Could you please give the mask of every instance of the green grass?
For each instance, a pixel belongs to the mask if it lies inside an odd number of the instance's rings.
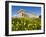
[[[25,17],[21,18],[12,18],[12,31],[19,31],[30,30],[40,30],[41,28],[41,19],[39,18],[30,18]]]

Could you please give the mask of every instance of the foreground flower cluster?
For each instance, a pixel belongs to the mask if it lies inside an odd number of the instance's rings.
[[[41,19],[39,18],[28,18],[25,17],[21,18],[12,18],[12,31],[20,31],[31,30],[37,30],[41,29]]]

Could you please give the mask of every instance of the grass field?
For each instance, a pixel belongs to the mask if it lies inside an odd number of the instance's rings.
[[[41,19],[39,18],[30,18],[25,17],[21,18],[12,18],[12,31],[20,31],[31,30],[40,30],[41,28]]]

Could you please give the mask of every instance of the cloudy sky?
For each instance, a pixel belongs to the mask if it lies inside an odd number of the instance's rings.
[[[27,14],[28,13],[33,13],[39,16],[41,13],[41,7],[37,7],[27,6],[12,6],[12,11],[11,9],[12,13],[12,16],[18,16],[17,10],[18,11],[21,9],[25,10]]]

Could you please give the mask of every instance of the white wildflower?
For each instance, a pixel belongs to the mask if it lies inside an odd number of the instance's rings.
[[[26,24],[25,22],[24,25]]]
[[[18,30],[18,28],[15,29]]]
[[[35,25],[36,25],[36,24],[35,23]]]

